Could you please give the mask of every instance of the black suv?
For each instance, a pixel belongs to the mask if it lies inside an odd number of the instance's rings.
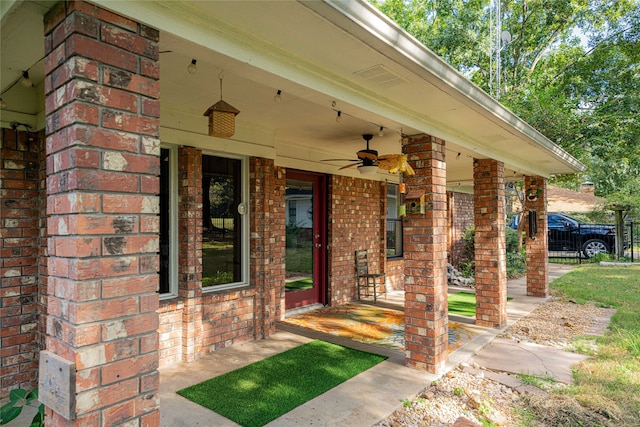
[[[548,213],[548,247],[549,251],[581,251],[588,259],[599,253],[612,253],[615,249],[615,225],[591,224],[582,223],[576,219],[563,213]],[[517,229],[518,221],[519,216],[515,216],[510,223],[511,228]]]

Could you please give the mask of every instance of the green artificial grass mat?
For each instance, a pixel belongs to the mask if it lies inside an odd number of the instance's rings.
[[[304,278],[306,279],[302,279],[286,283],[285,286],[287,289],[298,290],[304,290],[309,289],[313,287],[313,279],[311,278]]]
[[[475,317],[476,313],[476,296],[474,293],[464,292],[456,292],[458,293],[448,294],[448,309],[449,313],[472,317]]]
[[[458,293],[448,294],[448,309],[449,313],[471,317],[475,317],[476,313],[476,297],[475,293],[465,292],[456,292]],[[507,300],[511,300],[513,298],[508,297]]]
[[[257,427],[262,426],[302,404],[383,361],[386,357],[340,346],[323,341],[316,340],[244,367],[181,390],[177,391],[181,396],[212,410],[245,427]]]

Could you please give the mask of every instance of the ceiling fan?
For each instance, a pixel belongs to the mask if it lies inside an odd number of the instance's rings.
[[[369,148],[369,143],[373,136],[372,134],[363,134],[362,136],[366,143],[366,149],[361,150],[356,153],[358,159],[328,159],[324,161],[346,161],[350,163],[340,168],[340,170],[356,166],[361,174],[375,174],[378,168],[389,171],[391,173],[403,172],[408,175],[414,175],[415,173],[411,166],[408,164],[407,157],[401,154],[396,154],[378,155],[378,151]]]

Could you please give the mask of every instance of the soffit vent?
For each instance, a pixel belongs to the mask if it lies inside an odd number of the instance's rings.
[[[383,65],[379,64],[369,68],[354,72],[354,74],[368,81],[373,84],[379,86],[390,87],[407,82],[403,78],[392,72]]]

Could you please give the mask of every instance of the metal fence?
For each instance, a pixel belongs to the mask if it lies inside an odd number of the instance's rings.
[[[581,263],[592,258],[600,253],[615,255],[616,246],[615,225],[611,224],[570,224],[562,222],[554,223],[549,220],[548,243],[549,251],[548,255],[550,261],[568,263]],[[624,224],[624,253],[619,260],[632,262],[640,260],[640,224],[627,220]]]
[[[627,221],[625,224],[625,236],[628,236],[628,246],[625,250],[625,257],[629,258],[630,261],[633,262],[640,260],[640,223],[636,223],[632,221]]]

